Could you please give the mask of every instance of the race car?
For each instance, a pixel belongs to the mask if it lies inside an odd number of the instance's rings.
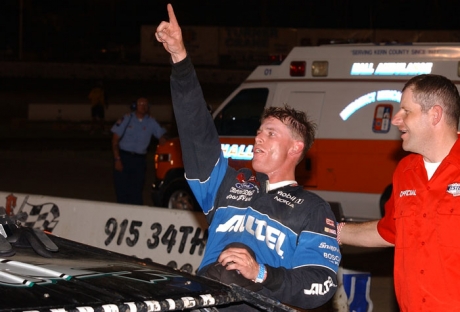
[[[23,215],[9,215],[4,208],[0,206],[0,311],[38,311],[119,312],[191,310],[200,311],[218,311],[219,307],[244,303],[268,311],[296,311],[292,308],[236,285],[226,285],[216,281],[177,270],[154,262],[116,253],[86,245],[52,235],[39,230],[21,226],[20,221]],[[87,230],[84,225],[75,224],[83,231]]]

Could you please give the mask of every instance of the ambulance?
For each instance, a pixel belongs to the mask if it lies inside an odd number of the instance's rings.
[[[377,219],[384,213],[383,207],[391,192],[392,174],[398,162],[405,154],[401,146],[400,132],[391,122],[392,117],[398,112],[403,84],[412,77],[421,74],[437,74],[445,76],[460,85],[460,44],[431,44],[413,43],[409,44],[394,44],[328,45],[312,47],[295,47],[280,64],[257,67],[247,78],[213,113],[216,128],[220,136],[223,152],[232,167],[251,167],[255,134],[260,124],[260,117],[264,107],[287,105],[306,112],[317,125],[316,140],[304,159],[296,168],[296,182],[328,201],[339,220],[358,221]],[[159,183],[154,184],[152,196],[155,205],[172,208],[187,209],[197,209],[197,204],[185,180],[179,141],[176,137],[158,148],[155,157],[155,166]]]

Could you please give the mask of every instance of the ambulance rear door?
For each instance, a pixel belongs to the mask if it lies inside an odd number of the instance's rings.
[[[318,125],[321,117],[321,113],[324,101],[325,93],[324,91],[315,91],[308,87],[308,82],[290,82],[288,83],[279,83],[276,92],[272,105],[275,106],[282,106],[283,104],[287,104],[292,108],[303,111],[305,112],[311,121]],[[307,187],[315,187],[317,184],[317,150],[314,143],[302,161],[296,168],[296,179],[298,183]]]

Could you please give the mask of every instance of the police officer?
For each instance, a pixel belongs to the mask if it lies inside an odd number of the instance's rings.
[[[147,98],[139,98],[133,106],[133,112],[124,116],[114,124],[111,130],[113,134],[112,141],[112,147],[114,158],[114,180],[117,202],[126,204],[143,205],[143,191],[145,180],[147,150],[152,136],[158,139],[161,145],[165,140],[163,136],[166,132],[153,117],[149,116],[149,104]]]

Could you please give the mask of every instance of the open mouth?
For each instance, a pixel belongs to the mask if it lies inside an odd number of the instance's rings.
[[[401,139],[403,137],[408,133],[407,130],[400,130],[401,134]]]
[[[257,154],[264,153],[264,150],[258,147],[257,146],[254,150],[254,154]]]

